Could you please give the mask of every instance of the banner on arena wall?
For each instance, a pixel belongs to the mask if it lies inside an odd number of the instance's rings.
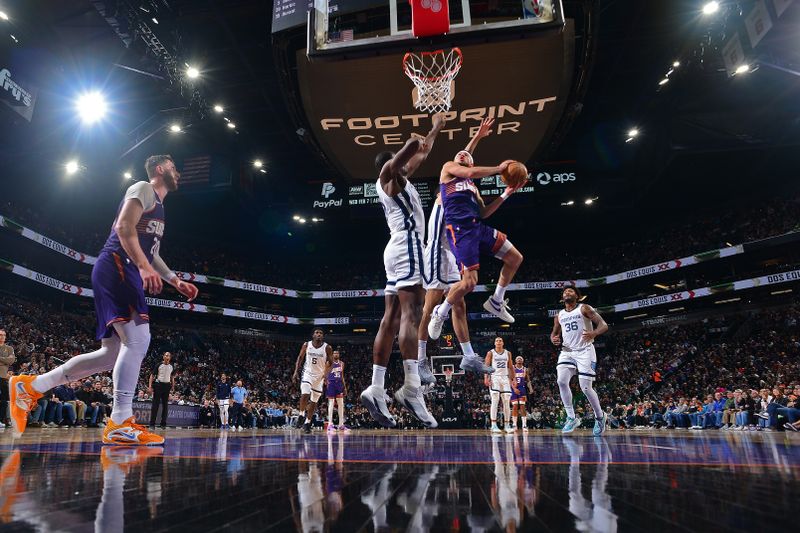
[[[773,26],[772,19],[766,6],[765,0],[758,0],[755,4],[750,12],[745,18],[745,25],[752,49],[754,49]]]
[[[235,309],[197,304],[189,302],[183,302],[160,298],[146,297],[146,303],[150,306],[168,309],[209,314],[216,314],[244,319],[296,325],[345,325],[350,323],[350,317],[312,318],[299,318],[260,312]],[[12,273],[58,290],[64,292],[79,296],[93,298],[93,290],[70,284],[4,260],[0,259],[0,268]]]
[[[800,269],[789,271],[692,290],[657,296],[611,306],[597,307],[599,313],[614,313],[668,304],[672,304],[728,292],[734,292],[758,287],[791,282],[800,282]],[[170,309],[202,313],[213,313],[245,319],[297,325],[346,325],[351,323],[351,319],[347,317],[315,318],[300,318],[197,304],[147,297],[146,301],[148,305]],[[1,259],[0,268],[18,275],[67,293],[87,297],[93,297],[93,290],[72,285]],[[474,318],[491,318],[488,314],[479,313],[469,317]],[[560,309],[551,309],[547,311],[548,316],[555,317]]]
[[[571,284],[581,288],[612,284],[681,268],[716,259],[738,255],[744,253],[744,245],[736,245],[655,264],[601,277],[588,279],[549,281],[539,281],[509,284],[508,290],[521,291],[556,290]],[[325,299],[360,298],[383,297],[384,289],[358,289],[327,291],[301,291],[201,274],[176,271],[177,276],[185,281],[221,286],[270,295],[294,298]],[[0,215],[0,225],[42,245],[56,251],[81,263],[94,264],[98,258],[74,250]],[[494,285],[477,285],[474,292],[481,293],[494,291]]]

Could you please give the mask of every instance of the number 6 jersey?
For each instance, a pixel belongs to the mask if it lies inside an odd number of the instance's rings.
[[[585,331],[593,331],[594,327],[592,322],[582,314],[581,309],[584,304],[579,304],[571,311],[561,310],[558,315],[558,319],[561,327],[562,341],[562,351],[567,352],[582,351],[593,343],[583,340],[582,336]]]

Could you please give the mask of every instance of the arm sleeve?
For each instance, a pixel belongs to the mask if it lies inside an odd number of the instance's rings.
[[[174,281],[178,276],[172,271],[170,269],[163,260],[158,254],[154,254],[153,259],[151,264],[154,269],[160,276],[164,280],[168,282]]]
[[[156,200],[156,195],[152,185],[148,182],[141,181],[131,185],[127,190],[124,199],[126,201],[130,199],[135,199],[139,200],[143,207],[144,211],[149,211],[155,206]]]

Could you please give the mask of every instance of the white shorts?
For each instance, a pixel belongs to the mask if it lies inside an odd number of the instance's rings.
[[[581,350],[568,352],[562,351],[559,356],[557,364],[557,368],[564,366],[573,370],[573,376],[576,372],[580,378],[587,379],[594,381],[596,377],[596,351],[592,344]]]
[[[301,395],[310,395],[310,401],[316,404],[322,394],[322,388],[324,380],[324,376],[313,376],[304,373],[302,377],[300,387]]]
[[[490,392],[498,392],[502,394],[511,394],[511,390],[510,381],[507,376],[495,376],[493,374],[490,378]]]
[[[392,234],[384,252],[384,263],[387,280],[385,294],[397,294],[397,290],[401,288],[422,285],[425,278],[424,262],[422,250],[422,238],[420,234],[413,231],[406,232],[396,232]]]
[[[424,282],[424,288],[434,290],[448,290],[451,285],[460,281],[460,274],[455,257],[448,244],[439,241],[426,245],[424,252],[425,277]]]
[[[219,399],[218,401],[220,406],[228,406],[230,400],[228,399]]]

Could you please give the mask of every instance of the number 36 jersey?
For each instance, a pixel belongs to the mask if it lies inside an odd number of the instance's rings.
[[[324,376],[327,356],[326,353],[327,344],[323,342],[319,348],[315,348],[312,341],[308,341],[306,348],[306,352],[304,368],[304,375],[308,378],[319,378]]]
[[[558,319],[561,327],[562,343],[562,351],[568,352],[582,351],[593,343],[583,340],[582,336],[584,332],[591,332],[594,328],[593,323],[586,317],[581,312],[583,304],[579,304],[571,311],[561,310],[558,314]]]

